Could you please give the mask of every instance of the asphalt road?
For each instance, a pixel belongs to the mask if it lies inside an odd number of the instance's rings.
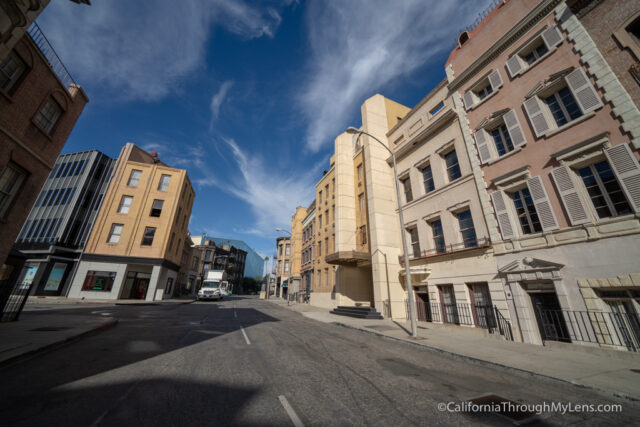
[[[120,323],[114,328],[0,370],[0,424],[8,426],[167,426],[272,425],[510,425],[511,421],[498,415],[439,411],[437,403],[462,401],[490,393],[528,404],[559,402],[579,404],[622,404],[622,413],[545,413],[537,418],[537,425],[591,424],[637,425],[640,419],[640,403],[616,398],[554,380],[527,375],[461,359],[343,327],[315,322],[285,308],[254,298],[237,297],[218,302],[201,302],[187,305],[121,306],[67,310],[57,309],[61,313],[83,312],[117,317]]]

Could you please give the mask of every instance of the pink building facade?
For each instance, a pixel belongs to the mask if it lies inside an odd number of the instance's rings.
[[[463,125],[463,135],[475,175],[482,176],[478,189],[498,268],[497,274],[502,280],[516,337],[529,343],[564,342],[626,350],[640,350],[640,267],[637,262],[640,257],[640,119],[637,103],[632,101],[629,77],[619,78],[581,22],[563,0],[512,0],[499,3],[474,30],[460,34],[458,47],[452,52],[446,66],[448,85]]]

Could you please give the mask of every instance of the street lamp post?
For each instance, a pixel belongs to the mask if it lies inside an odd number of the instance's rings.
[[[410,271],[406,235],[404,228],[404,224],[402,207],[400,199],[400,190],[398,178],[395,153],[385,144],[376,137],[365,131],[357,129],[353,127],[350,127],[345,131],[349,134],[358,134],[358,139],[362,133],[372,138],[381,145],[391,154],[393,165],[398,208],[404,257],[404,264],[407,283],[407,288],[409,296],[409,310],[411,326],[411,332],[413,337],[417,337],[417,317],[415,299]],[[391,307],[391,299],[389,302]]]

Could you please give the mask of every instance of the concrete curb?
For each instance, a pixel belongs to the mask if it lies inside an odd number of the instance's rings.
[[[51,343],[42,346],[21,354],[15,356],[0,362],[0,368],[4,368],[11,365],[30,359],[38,355],[52,351],[63,346],[80,340],[111,328],[117,325],[119,319],[113,318],[109,318],[103,322],[73,336]]]
[[[460,359],[471,361],[475,363],[492,365],[504,369],[512,370],[517,372],[546,378],[559,381],[586,389],[590,389],[616,397],[625,399],[631,401],[640,401],[640,399],[623,393],[601,388],[596,386],[575,382],[570,380],[555,376],[502,364],[498,362],[478,358],[446,350],[426,344],[408,339],[390,336],[378,331],[363,328],[338,322],[331,322],[331,324],[355,330],[380,336],[384,338],[420,347],[427,350],[442,353]],[[312,320],[318,320],[309,318]]]

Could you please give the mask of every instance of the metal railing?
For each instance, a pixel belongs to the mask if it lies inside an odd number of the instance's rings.
[[[507,340],[514,341],[510,321],[505,318],[496,306],[479,304],[459,303],[451,304],[439,303],[435,302],[427,303],[418,297],[416,301],[417,320],[420,321],[471,326],[487,329],[489,333],[498,333],[503,336]],[[409,312],[409,302],[405,299],[405,304],[408,320]]]
[[[489,238],[485,237],[475,239],[471,244],[462,242],[453,244],[446,244],[437,248],[433,248],[420,251],[419,256],[416,256],[414,252],[412,252],[408,255],[410,260],[426,257],[453,253],[471,249],[486,248],[491,246],[491,242]],[[404,261],[403,255],[399,255],[399,260],[402,264]]]
[[[577,311],[558,309],[547,309],[537,305],[535,309],[542,341],[582,342],[617,347],[636,352],[640,351],[640,315],[636,313]]]
[[[34,21],[27,31],[27,32],[48,62],[52,70],[68,91],[72,84],[75,85],[75,82],[46,37],[38,25]]]

